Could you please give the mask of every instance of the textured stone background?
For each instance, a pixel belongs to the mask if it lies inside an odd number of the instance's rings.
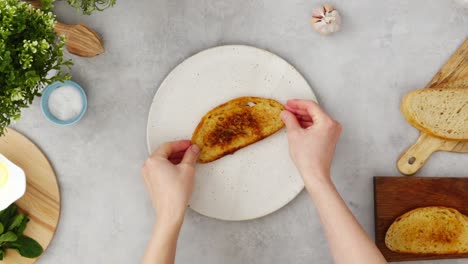
[[[14,127],[35,141],[49,157],[57,173],[62,191],[62,214],[55,240],[37,263],[139,263],[154,222],[154,214],[139,174],[140,167],[147,155],[145,140],[146,120],[153,95],[168,72],[185,58],[203,49],[224,44],[248,44],[269,50],[281,56],[297,67],[309,82],[321,103],[345,128],[338,147],[333,168],[333,178],[340,192],[367,231],[373,236],[373,205],[372,176],[377,175],[399,175],[395,163],[399,154],[417,138],[418,132],[408,125],[399,112],[400,98],[410,90],[423,87],[468,35],[468,11],[452,1],[378,1],[372,0],[332,1],[343,15],[342,32],[330,37],[323,37],[313,32],[309,20],[312,8],[320,1],[290,0],[198,0],[147,0],[131,1],[119,0],[114,8],[89,17],[83,16],[63,3],[59,3],[56,12],[60,20],[67,23],[85,22],[100,33],[105,41],[106,53],[91,60],[74,57],[73,79],[84,86],[89,98],[89,110],[82,121],[72,127],[57,127],[43,118],[38,99]],[[189,210],[180,236],[177,263],[243,263],[333,263],[313,205],[304,191],[291,203],[272,215],[249,222],[226,222],[205,218]],[[418,174],[429,176],[467,176],[467,155],[437,152]],[[467,263],[461,260],[421,262],[422,263]]]

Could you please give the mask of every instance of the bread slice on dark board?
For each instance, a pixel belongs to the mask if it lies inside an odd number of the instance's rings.
[[[401,106],[401,110],[409,123],[420,130],[437,137],[451,140],[468,141],[468,87],[463,88],[436,88],[417,90],[411,92],[404,97]]]
[[[461,254],[468,253],[468,217],[462,214],[455,209],[442,207],[426,207],[415,209],[404,214],[396,219],[392,224],[386,233],[385,242],[386,246],[392,251],[404,253],[425,254]]]
[[[192,137],[192,143],[198,145],[201,149],[199,160],[200,163],[207,163],[218,159],[226,155],[231,154],[240,149],[263,139],[273,134],[285,126],[279,115],[284,109],[282,104],[272,99],[256,97],[240,97],[227,102],[218,106],[205,114],[195,130]]]

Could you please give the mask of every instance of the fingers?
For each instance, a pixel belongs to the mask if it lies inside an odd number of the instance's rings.
[[[185,152],[185,154],[181,162],[181,164],[185,164],[193,166],[195,166],[196,161],[197,162],[200,151],[200,149],[196,144],[192,144]]]
[[[167,159],[173,154],[179,152],[185,151],[191,144],[190,140],[181,140],[179,141],[174,141],[165,143],[158,148],[151,156],[154,157],[161,157]]]
[[[301,128],[300,124],[299,123],[294,114],[288,111],[282,111],[281,114],[281,118],[284,123],[285,123],[287,130],[293,130]]]
[[[175,159],[179,158],[182,159],[184,155],[186,150],[185,150],[178,152],[174,153],[169,156],[169,159]]]
[[[171,159],[170,157],[169,161],[174,165],[177,165],[181,163],[182,159],[183,158]]]
[[[297,119],[301,122],[301,121],[312,122],[313,122],[312,118],[308,115],[303,116],[305,115],[303,115],[295,114]]]
[[[301,115],[306,115],[308,114],[312,119],[313,120],[322,120],[328,117],[329,117],[317,103],[311,100],[304,100],[294,99],[292,100],[288,100],[287,103],[287,108],[291,109],[294,112]]]
[[[291,107],[286,105],[285,108],[289,111],[297,116],[309,117],[311,120],[310,114],[305,110],[298,109],[294,108]]]
[[[179,164],[182,160],[185,153],[185,151],[180,151],[182,152],[178,152],[170,155],[169,160],[169,161],[175,165]]]
[[[312,117],[304,110],[299,110],[289,107],[286,104],[285,108],[290,112],[294,114],[300,125],[304,128],[312,125],[313,123]]]
[[[302,114],[308,114],[307,111],[298,109],[294,107],[290,106],[287,104],[283,107],[287,108],[285,109],[295,114],[301,113]]]
[[[305,121],[301,121],[299,122],[302,128],[308,128],[312,126],[314,124],[311,122]]]

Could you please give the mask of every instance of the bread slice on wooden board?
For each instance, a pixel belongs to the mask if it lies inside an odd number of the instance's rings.
[[[463,215],[455,209],[443,207],[426,207],[415,209],[404,214],[396,219],[387,231],[385,239],[385,243],[388,248],[393,251],[405,253],[424,254],[457,254],[468,253],[468,217]]]
[[[195,130],[192,137],[192,143],[196,144],[202,149],[199,158],[199,163],[207,163],[218,159],[226,155],[231,154],[240,149],[263,139],[273,134],[285,126],[279,115],[284,109],[283,105],[275,100],[257,97],[240,97],[227,102],[218,106],[207,113],[202,119]]]
[[[437,137],[450,140],[464,141],[468,140],[468,87],[464,88],[436,88],[417,90],[411,92],[404,97],[401,104],[401,110],[409,123],[420,130]]]

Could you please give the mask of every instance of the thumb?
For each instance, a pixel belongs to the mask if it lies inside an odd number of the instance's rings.
[[[186,151],[183,158],[181,162],[181,164],[185,164],[189,165],[194,166],[197,161],[200,152],[200,148],[195,144],[192,144]]]
[[[295,130],[301,128],[300,124],[299,124],[295,115],[290,112],[286,110],[281,112],[281,118],[285,124],[288,131],[289,130]]]

